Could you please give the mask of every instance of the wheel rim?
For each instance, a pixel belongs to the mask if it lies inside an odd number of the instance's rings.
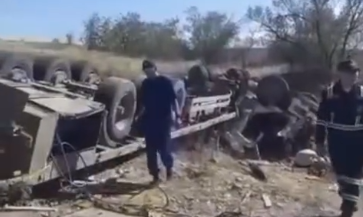
[[[55,71],[55,72],[51,79],[51,82],[56,85],[61,83],[68,79],[68,76],[66,72],[61,70],[59,70]]]
[[[129,124],[130,118],[134,118],[130,115],[134,113],[133,112],[135,105],[135,99],[132,93],[133,92],[129,92],[120,100],[119,104],[116,109],[115,120],[115,124],[114,122],[115,128],[116,128],[120,131],[123,131]]]
[[[256,93],[258,100],[272,106],[277,106],[280,101],[281,103],[281,99],[285,101],[290,99],[286,97],[290,90],[288,85],[287,83],[282,77],[278,76],[268,76],[261,79],[258,83],[258,87],[257,85]]]
[[[28,79],[27,72],[24,70],[20,68],[14,68],[11,70],[11,74],[10,76],[12,80],[19,81],[24,81]]]
[[[117,107],[116,114],[116,118],[115,127],[119,130],[121,131],[122,130],[125,128],[126,124],[123,120],[123,117],[125,113],[125,109],[124,106],[121,105],[121,102]]]
[[[85,82],[89,84],[96,84],[100,82],[100,76],[96,73],[92,72],[92,74],[91,72],[87,78],[86,78]]]

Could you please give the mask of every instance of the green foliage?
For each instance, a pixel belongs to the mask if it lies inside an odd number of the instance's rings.
[[[186,11],[187,19],[184,25],[176,18],[169,19],[162,22],[152,22],[143,20],[139,14],[135,13],[128,13],[115,19],[108,17],[102,17],[96,13],[91,15],[84,25],[84,32],[82,40],[89,50],[95,50],[110,51],[119,54],[135,57],[145,56],[149,58],[176,59],[191,59],[200,58],[207,62],[213,62],[217,54],[227,46],[239,33],[239,22],[233,20],[225,14],[214,11],[203,13],[199,12],[194,6]]]

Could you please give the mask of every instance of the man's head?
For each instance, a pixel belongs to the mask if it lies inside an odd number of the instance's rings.
[[[157,70],[156,66],[153,62],[148,60],[144,60],[142,63],[142,69],[146,76],[149,77],[155,77],[157,74]]]
[[[337,69],[339,76],[339,78],[341,82],[344,87],[350,87],[354,85],[357,82],[360,71],[359,67],[358,66],[354,61],[350,60],[346,60],[341,62],[337,65]]]

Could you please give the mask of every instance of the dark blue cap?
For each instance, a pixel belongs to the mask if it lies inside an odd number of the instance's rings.
[[[337,70],[340,72],[346,73],[353,74],[360,71],[360,69],[358,65],[355,61],[351,60],[346,60],[339,62],[337,66]]]
[[[145,69],[152,68],[156,68],[155,62],[154,64],[152,61],[148,60],[144,60],[142,63],[142,69],[144,70]]]

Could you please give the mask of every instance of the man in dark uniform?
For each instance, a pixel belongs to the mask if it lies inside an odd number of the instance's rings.
[[[171,80],[164,76],[158,74],[156,66],[153,62],[146,60],[142,62],[142,68],[147,78],[142,83],[140,92],[141,96],[141,114],[137,115],[141,118],[142,130],[145,137],[147,160],[147,164],[149,172],[153,177],[153,182],[155,183],[159,182],[159,171],[157,159],[158,152],[162,161],[162,162],[166,169],[167,180],[172,177],[173,157],[170,148],[170,144],[171,140],[170,136],[170,132],[173,120],[172,121],[173,112],[178,119],[179,115],[179,110],[176,99],[176,95]]]
[[[327,137],[328,150],[333,169],[336,174],[337,180],[339,187],[339,194],[342,199],[341,210],[342,212],[341,217],[352,217],[354,212],[357,211],[357,203],[359,199],[363,164],[363,96],[363,89],[357,82],[360,70],[355,62],[351,60],[347,60],[339,63],[337,68],[339,80],[322,91],[322,100],[319,106],[317,117],[317,123],[315,140],[317,145],[318,152],[323,155],[325,151],[325,138]]]

